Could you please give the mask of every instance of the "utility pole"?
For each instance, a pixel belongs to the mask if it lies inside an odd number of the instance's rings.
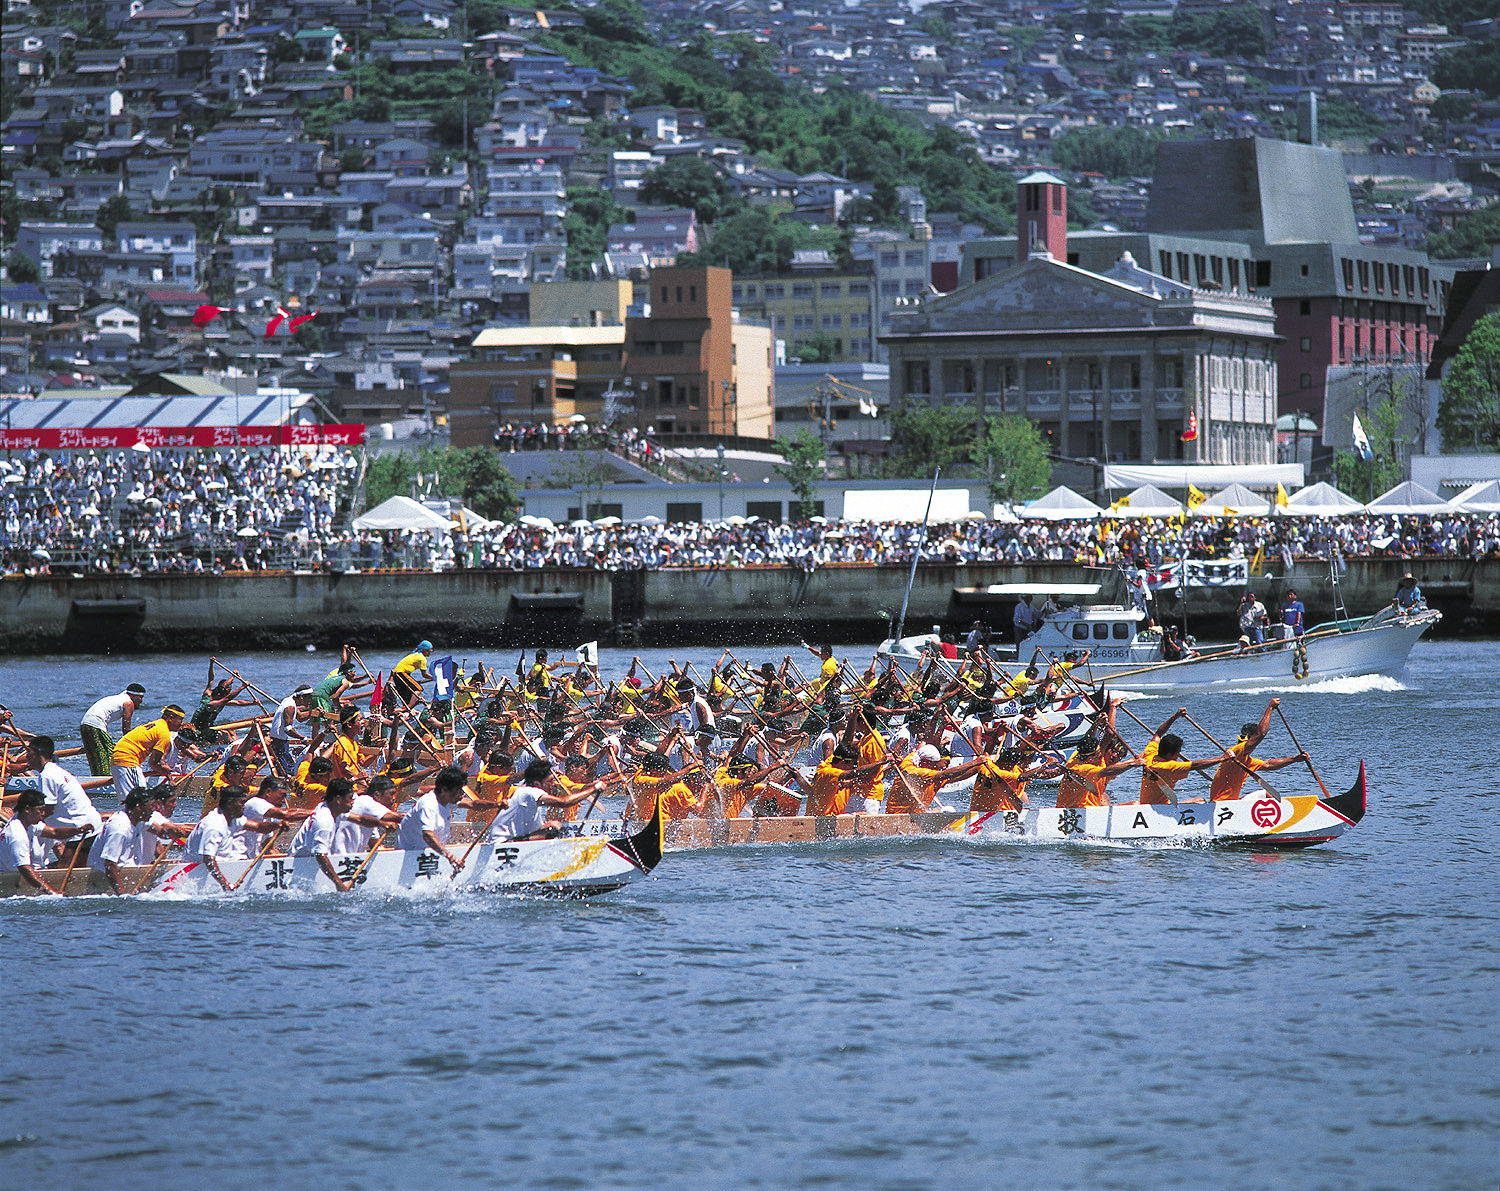
[[[718,520],[722,523],[724,519],[724,491],[725,469],[725,447],[721,441],[716,447],[717,461],[718,499]]]

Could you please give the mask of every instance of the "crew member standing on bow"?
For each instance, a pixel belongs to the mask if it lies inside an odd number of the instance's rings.
[[[130,731],[134,713],[144,702],[146,691],[142,684],[132,683],[122,693],[101,698],[89,707],[80,724],[80,734],[92,775],[98,777],[109,776],[115,741],[110,734],[110,721],[120,719],[122,735]]]
[[[430,641],[422,640],[414,651],[399,660],[393,670],[390,684],[387,688],[393,699],[398,699],[403,706],[409,707],[423,695],[423,685],[431,676],[427,667],[427,661],[434,647]]]

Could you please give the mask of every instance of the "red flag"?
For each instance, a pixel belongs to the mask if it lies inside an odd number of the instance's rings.
[[[191,321],[193,325],[200,328],[205,327],[219,315],[224,312],[222,308],[212,305],[205,304],[199,306],[191,317]]]
[[[1198,427],[1195,411],[1189,411],[1186,429],[1181,433],[1180,437],[1181,441],[1186,442],[1196,440],[1198,433]]]
[[[289,312],[282,308],[278,307],[277,313],[268,323],[266,327],[265,337],[269,339],[274,336],[281,323],[289,317]]]
[[[383,671],[377,673],[372,692],[370,703],[370,707],[372,711],[378,710],[383,700],[383,686],[382,681]]]
[[[290,333],[295,333],[301,325],[316,317],[318,311],[315,310],[307,314],[296,317],[290,319],[287,325]]]

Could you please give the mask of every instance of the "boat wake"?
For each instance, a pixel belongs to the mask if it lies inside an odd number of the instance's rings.
[[[1232,687],[1232,693],[1249,695],[1260,694],[1281,695],[1289,692],[1339,695],[1350,695],[1374,692],[1399,692],[1411,689],[1391,675],[1363,675],[1307,681],[1267,681],[1264,685]],[[1110,686],[1109,692],[1130,701],[1143,700],[1178,700],[1181,696],[1180,692],[1168,691],[1136,691]]]

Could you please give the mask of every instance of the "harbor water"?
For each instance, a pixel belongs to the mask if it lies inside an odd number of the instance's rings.
[[[1353,1191],[1493,1188],[1499,1179],[1500,783],[1494,768],[1500,713],[1500,645],[1420,641],[1403,676],[1190,696],[1192,716],[1224,740],[1276,695],[1332,791],[1347,789],[1366,760],[1371,808],[1361,825],[1330,845],[1288,855],[948,840],[867,840],[670,853],[652,878],[592,903],[468,895],[5,900],[0,903],[0,957],[7,1016],[0,1070],[0,1187],[656,1188],[1300,1188]],[[0,659],[0,697],[23,727],[74,742],[81,713],[93,699],[143,681],[151,712],[168,700],[195,706],[205,667],[193,657]],[[245,655],[227,660],[277,694],[329,672],[327,652]],[[1283,794],[1317,791],[1301,766],[1270,777]],[[1179,701],[1158,696],[1129,702],[1154,727]],[[1260,755],[1297,751],[1277,723]],[[606,678],[623,674],[629,655],[601,652]],[[718,651],[677,651],[706,669]],[[656,673],[666,650],[641,656]],[[515,653],[484,658],[511,670]]]

